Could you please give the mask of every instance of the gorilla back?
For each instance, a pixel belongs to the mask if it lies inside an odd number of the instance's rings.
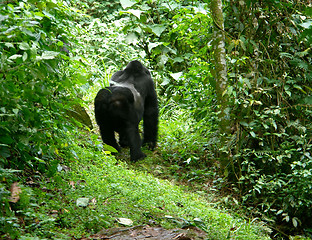
[[[130,62],[125,69],[117,72],[111,78],[109,87],[102,89],[98,92],[94,102],[95,108],[95,115],[96,121],[99,126],[101,135],[103,142],[111,146],[120,151],[120,147],[130,146],[130,155],[131,161],[136,161],[146,156],[141,150],[142,141],[139,132],[139,123],[143,118],[143,144],[148,144],[152,150],[156,145],[158,130],[158,106],[157,97],[153,81],[150,73],[147,68],[142,65],[139,61],[135,60]],[[119,135],[119,145],[117,142],[115,136],[116,131]]]

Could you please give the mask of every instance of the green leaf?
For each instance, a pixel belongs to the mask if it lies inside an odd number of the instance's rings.
[[[7,147],[3,147],[3,144],[1,144],[0,152],[0,156],[5,157],[3,158],[7,158],[11,156],[10,149]]]
[[[170,3],[169,5],[169,1],[167,2],[161,3],[161,7],[162,6],[166,8],[171,11],[175,9],[180,6],[180,5],[174,2],[170,2]]]
[[[24,53],[22,58],[24,62],[25,62],[28,56],[27,52],[24,52]]]
[[[12,43],[7,42],[6,41],[5,46],[9,48],[14,48],[14,45]]]
[[[76,201],[76,205],[79,207],[87,207],[89,203],[90,199],[88,198],[78,198]]]
[[[136,34],[134,33],[129,33],[126,37],[125,39],[127,43],[131,43],[135,45],[138,41],[138,38]]]
[[[293,55],[290,54],[286,52],[282,52],[281,54],[280,52],[280,57],[286,57],[290,59],[293,59]]]
[[[163,78],[163,82],[160,84],[163,86],[168,85],[170,82],[171,81],[167,78]]]
[[[41,56],[36,56],[36,60],[52,59],[53,59],[59,54],[58,52],[50,51],[47,51],[43,52]]]
[[[120,0],[120,4],[122,5],[123,9],[125,9],[134,5],[135,3],[136,5],[136,1],[128,0]]]
[[[279,215],[283,213],[283,210],[279,210],[276,214],[277,215]]]
[[[108,151],[113,153],[117,153],[118,151],[113,147],[109,145],[105,144],[104,145],[104,149]]]
[[[160,37],[160,36],[162,33],[166,28],[166,26],[162,25],[154,25],[150,27],[152,31],[156,36]]]
[[[244,42],[240,40],[239,41],[240,45],[243,50],[246,51],[246,47]]]
[[[166,54],[162,54],[159,58],[158,56],[158,64],[160,67],[164,67],[164,66],[168,60],[168,56]]]
[[[19,44],[19,48],[22,50],[29,50],[30,48],[29,44],[27,42],[23,42]]]
[[[294,227],[296,228],[298,226],[298,222],[296,218],[292,218],[292,222]]]
[[[130,9],[131,10],[126,11],[129,13],[133,14],[135,16],[139,19],[140,19],[140,16],[143,11]]]
[[[291,96],[291,92],[289,90],[285,90],[285,92],[290,98]]]
[[[177,73],[171,73],[170,76],[176,80],[179,80],[183,74],[183,72],[179,72]]]
[[[289,222],[290,218],[288,215],[282,219],[285,220],[287,222]]]
[[[299,25],[306,29],[310,28],[312,25],[312,20],[310,19],[300,24]]]
[[[177,57],[172,60],[175,62],[176,62],[180,63],[184,61],[185,60],[181,57]]]
[[[57,44],[57,46],[62,47],[64,46],[64,43],[62,41],[58,41]]]
[[[272,119],[272,124],[275,129],[276,131],[277,129],[277,125],[275,121],[273,120]]]
[[[12,9],[13,10],[14,10],[14,6],[12,4],[8,4],[7,7]]]
[[[15,115],[17,115],[19,111],[19,109],[14,109],[12,110]]]
[[[0,13],[0,22],[5,20],[9,18],[9,16],[1,15]]]
[[[158,46],[164,44],[161,42],[157,42],[155,43],[149,43],[148,46],[149,51],[150,51],[154,48]]]
[[[23,56],[19,54],[16,54],[11,56],[7,59],[14,60]]]
[[[41,20],[45,15],[41,12],[35,12],[34,15],[36,19],[40,19]]]
[[[295,83],[294,88],[295,88],[301,91],[302,93],[307,94],[306,91],[303,90],[302,87],[296,84]]]
[[[312,96],[311,96],[304,98],[304,102],[307,104],[312,105]]]

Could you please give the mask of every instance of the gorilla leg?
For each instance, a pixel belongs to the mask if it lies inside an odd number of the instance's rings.
[[[102,139],[104,143],[113,147],[119,152],[122,150],[116,141],[115,137],[114,132],[111,128],[110,126],[106,125],[98,126],[100,127],[100,131]]]
[[[130,160],[134,162],[138,160],[146,157],[146,156],[141,150],[141,140],[139,132],[138,126],[130,126],[126,128],[127,136],[127,137],[130,149]]]
[[[158,130],[158,109],[157,105],[153,106],[153,105],[150,106],[145,108],[143,119],[143,126],[144,130],[143,141],[143,145],[147,145],[153,150],[156,146]]]
[[[124,130],[122,131],[120,131],[119,134],[119,144],[122,148],[127,147],[129,146],[129,142],[126,131]]]

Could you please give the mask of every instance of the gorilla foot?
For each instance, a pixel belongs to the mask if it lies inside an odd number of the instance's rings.
[[[131,154],[130,160],[133,162],[137,162],[137,161],[145,158],[146,157],[146,153],[145,155],[142,151],[140,154],[132,155]]]

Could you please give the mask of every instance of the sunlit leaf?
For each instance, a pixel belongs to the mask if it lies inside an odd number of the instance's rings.
[[[28,56],[27,52],[24,52],[23,55],[22,60],[23,58],[24,63],[25,62]]]
[[[155,43],[149,43],[148,46],[149,51],[150,51],[154,48],[158,46],[164,44],[161,42],[157,42]]]
[[[169,4],[169,1],[167,2],[160,3],[162,4],[160,5],[168,9],[169,10],[173,10],[177,8],[178,6],[179,8],[179,4],[174,2],[170,2]]]
[[[294,227],[296,228],[298,226],[298,222],[296,218],[292,218],[292,222]]]
[[[140,16],[143,11],[130,9],[131,10],[126,11],[127,13],[131,13],[132,14],[138,18],[140,19]]]
[[[6,41],[5,46],[10,48],[14,48],[14,45],[11,43],[7,42]]]
[[[136,5],[136,1],[132,0],[120,0],[120,2],[123,8],[125,9],[130,7],[134,5],[135,3]]]
[[[9,18],[9,16],[1,15],[0,13],[0,22],[5,20]]]
[[[176,80],[180,79],[183,74],[183,72],[179,72],[177,73],[171,73],[170,76]]]
[[[299,25],[306,29],[311,27],[312,25],[312,20],[310,19],[307,20],[300,24]]]
[[[104,145],[104,149],[111,153],[112,152],[113,153],[117,153],[118,151],[113,147],[109,145],[105,144]]]
[[[168,78],[164,78],[162,83],[160,84],[163,86],[167,85],[171,82],[170,81]]]
[[[158,59],[158,65],[161,67],[165,67],[163,66],[167,63],[169,56],[168,58],[167,54],[162,54]]]
[[[29,44],[27,42],[23,42],[19,44],[19,48],[22,50],[29,50],[30,48]]]
[[[78,198],[76,201],[76,205],[79,207],[87,207],[89,203],[89,198]]]
[[[58,52],[50,51],[46,51],[44,52],[43,52],[41,56],[36,56],[36,60],[42,60],[53,59],[58,55],[60,54]]]
[[[14,60],[23,56],[19,54],[16,54],[11,56],[7,59],[9,59]]]
[[[134,33],[129,33],[126,37],[125,39],[127,43],[137,44],[138,40],[138,38],[136,34]]]
[[[123,218],[117,218],[116,221],[120,224],[126,226],[132,226],[133,225],[133,221],[131,219]]]
[[[162,33],[166,28],[166,26],[162,25],[154,25],[149,28],[151,28],[153,33],[157,36],[158,36],[159,38]]]
[[[307,94],[306,91],[303,90],[302,87],[296,84],[295,86],[294,84],[294,88],[295,88],[301,91],[302,93]]]

